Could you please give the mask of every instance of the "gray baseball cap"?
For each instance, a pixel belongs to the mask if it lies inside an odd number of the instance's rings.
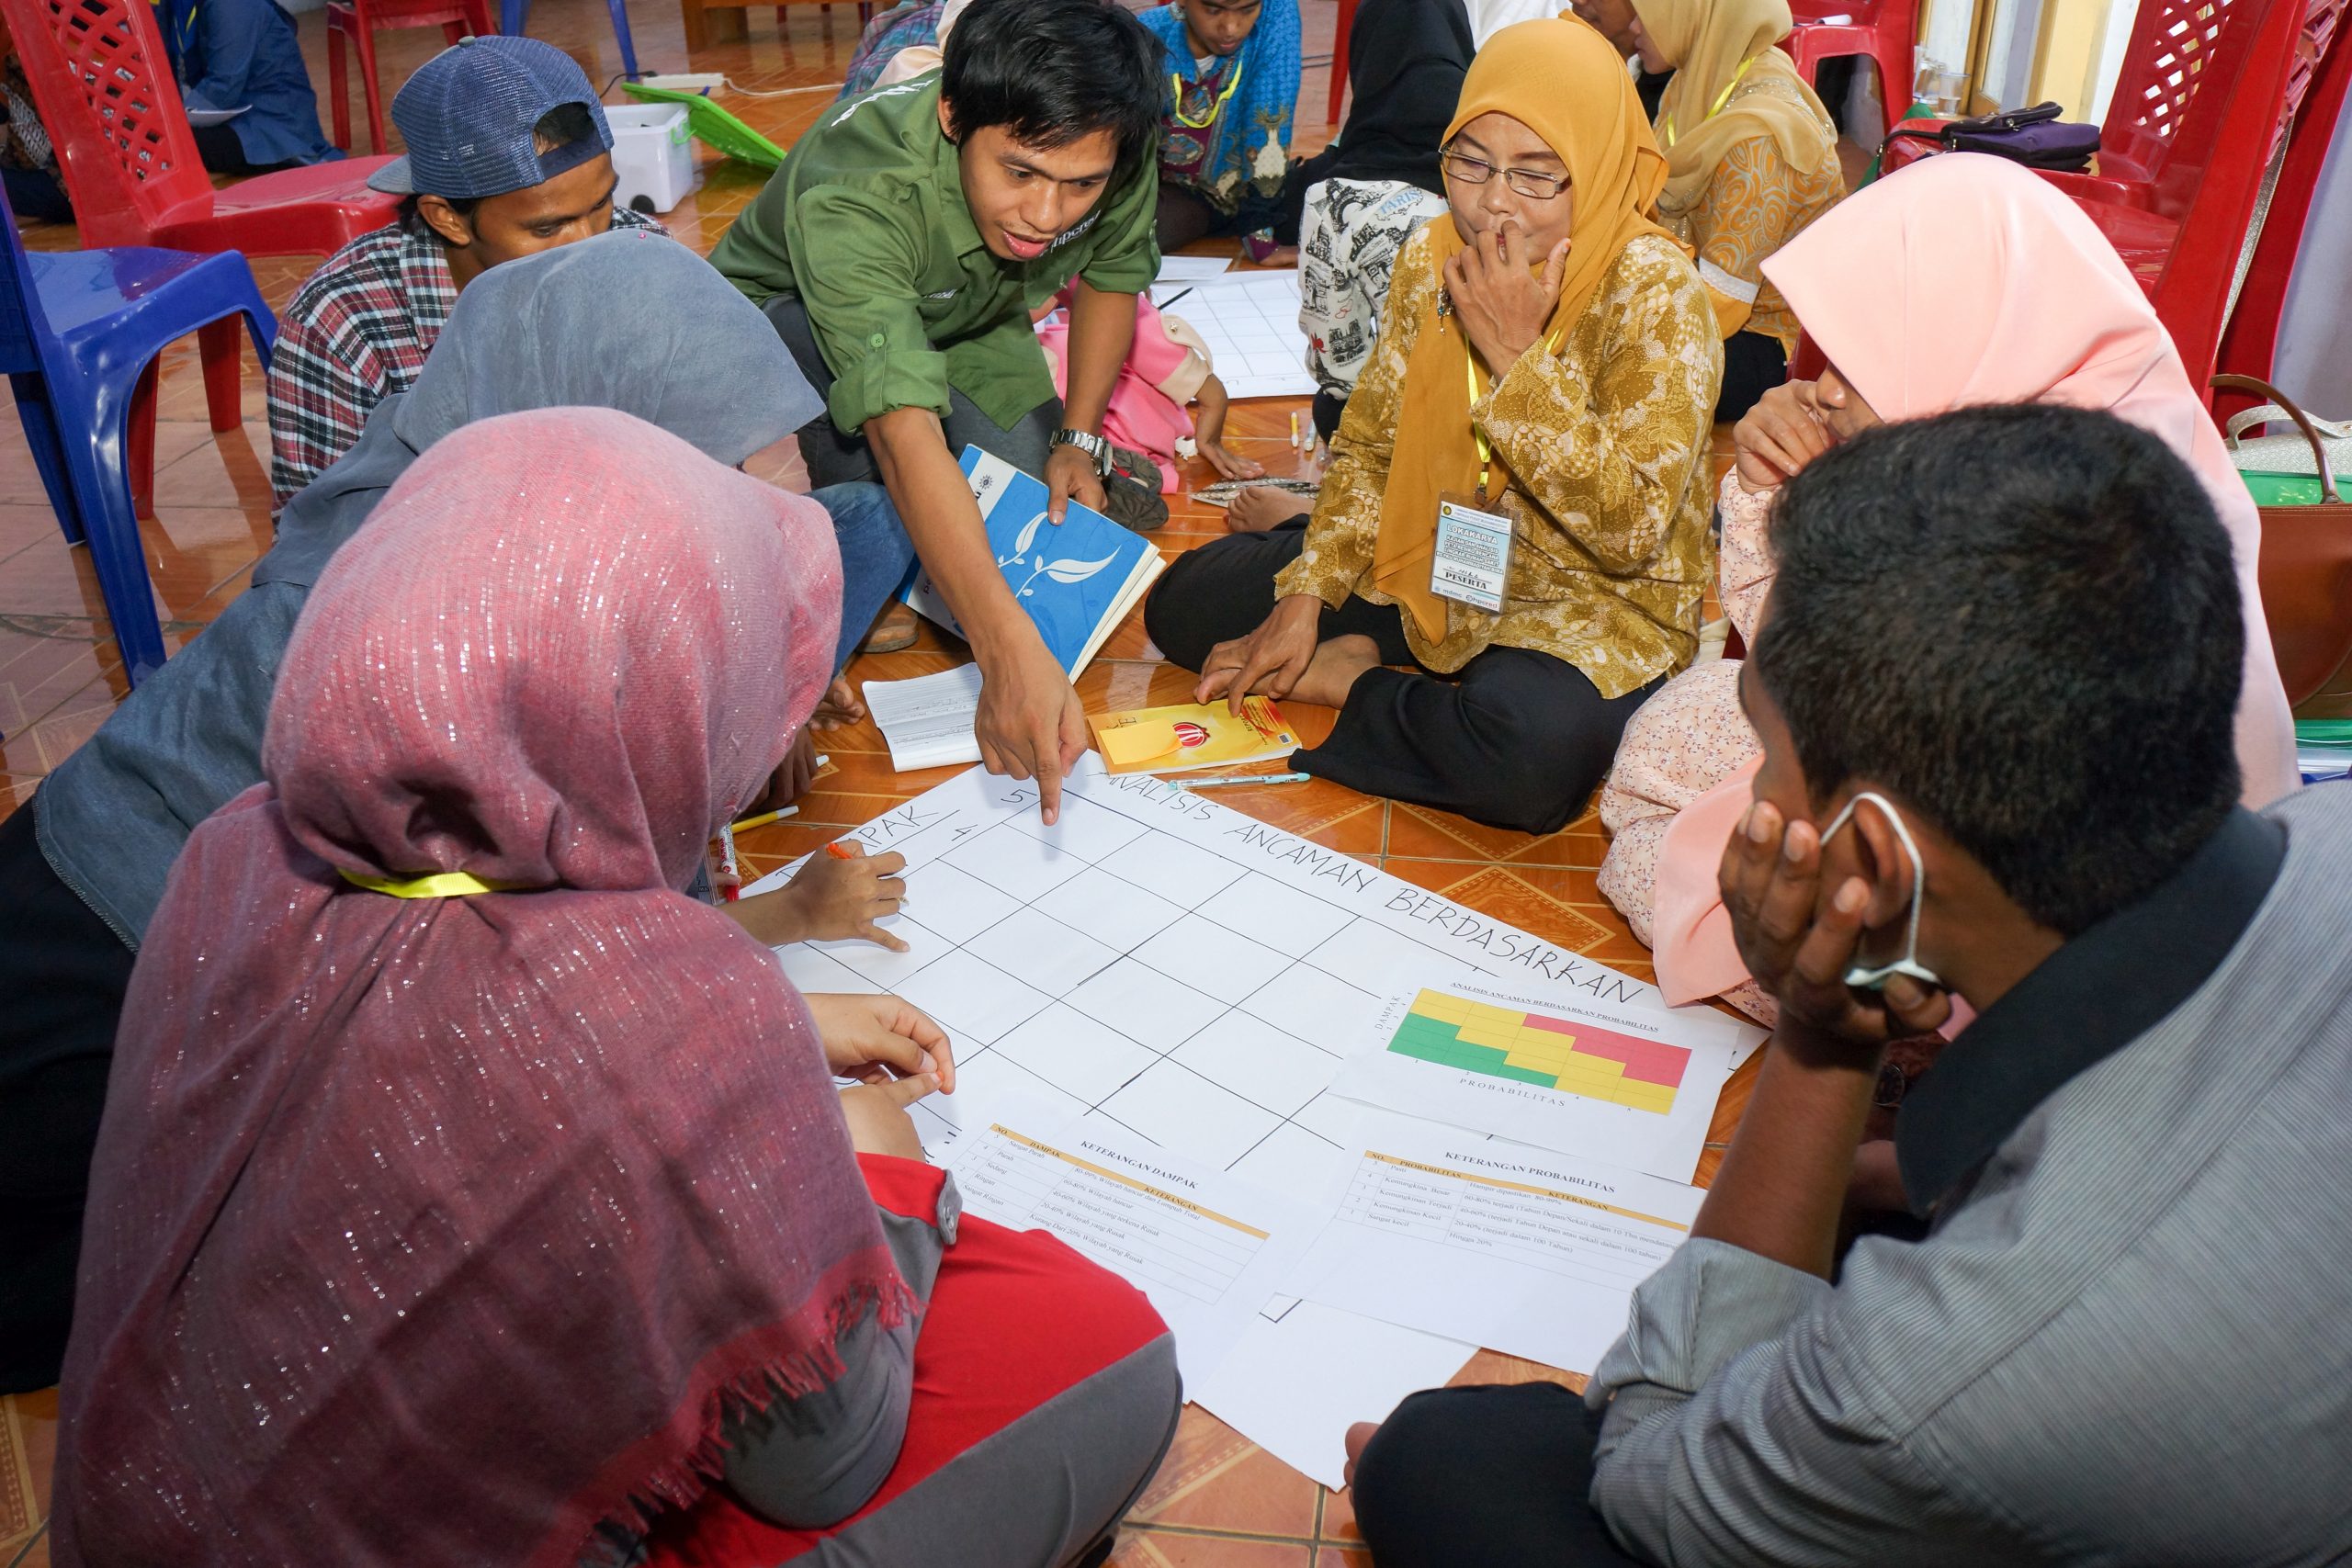
[[[409,150],[368,178],[369,187],[390,194],[428,193],[458,200],[491,197],[536,186],[610,150],[611,130],[592,85],[572,58],[548,43],[517,35],[469,36],[425,62],[396,94],[390,111]],[[570,103],[582,106],[593,121],[594,135],[540,154],[533,129],[548,112]]]

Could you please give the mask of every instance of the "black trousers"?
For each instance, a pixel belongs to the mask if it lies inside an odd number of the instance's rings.
[[[1724,367],[1715,413],[1717,422],[1736,421],[1750,411],[1765,392],[1787,381],[1787,356],[1778,339],[1767,334],[1742,330],[1724,341]]]
[[[0,824],[0,1393],[43,1388],[57,1382],[70,1322],[83,1216],[116,1031],[133,964],[133,953],[51,869],[35,839],[33,807],[28,802]]]
[[[1272,228],[1280,232],[1283,213],[1289,203],[1287,185],[1272,195],[1246,191],[1234,213],[1223,213],[1193,190],[1163,182],[1159,189],[1155,215],[1156,238],[1163,251],[1173,251],[1205,237],[1244,235]],[[1283,243],[1295,243],[1295,215],[1292,216],[1292,237]]]
[[[211,126],[192,128],[200,160],[209,172],[233,176],[244,176],[289,169],[300,165],[290,161],[268,164],[255,164],[248,162],[232,124],[223,123]]]
[[[1574,1568],[1639,1563],[1618,1547],[1588,1501],[1600,1420],[1576,1393],[1555,1383],[1434,1389],[1411,1395],[1385,1422],[1359,1461],[1352,1495],[1357,1524],[1379,1568]]]
[[[1582,810],[1610,766],[1624,726],[1657,682],[1613,700],[1603,698],[1581,670],[1548,653],[1491,647],[1452,676],[1375,668],[1356,681],[1328,742],[1294,755],[1295,766],[1373,795],[1449,809],[1491,826],[1539,833],[1556,831]],[[1297,557],[1305,542],[1304,518],[1265,533],[1231,536],[1177,558],[1155,587],[1144,609],[1150,638],[1172,662],[1197,671],[1217,643],[1246,636],[1273,612],[1275,575]],[[1321,616],[1322,639],[1357,633],[1373,638],[1384,664],[1418,665],[1405,637],[1401,610],[1354,598]]]
[[[1059,399],[1049,398],[1007,429],[982,412],[959,390],[950,388],[950,410],[943,423],[950,456],[959,457],[965,445],[976,446],[1033,476],[1041,476],[1051,449],[1051,437],[1063,423],[1063,408]],[[870,447],[862,435],[842,434],[828,414],[820,414],[797,433],[813,489],[857,481],[879,482],[880,475]],[[835,378],[821,355],[801,299],[781,294],[768,300],[763,310],[819,396],[829,396]]]

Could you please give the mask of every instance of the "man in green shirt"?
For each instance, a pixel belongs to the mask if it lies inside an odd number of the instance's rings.
[[[713,265],[764,310],[829,406],[799,436],[815,486],[880,477],[912,545],[969,637],[984,680],[975,732],[989,771],[1038,781],[1045,821],[1057,818],[1061,778],[1086,747],[1084,714],[1069,682],[1003,581],[957,459],[964,444],[978,445],[1047,483],[1056,522],[1071,498],[1101,509],[1110,453],[1101,424],[1135,329],[1136,298],[1157,276],[1155,140],[1160,101],[1159,45],[1125,8],[1093,0],[976,0],[949,38],[943,69],[847,101],[809,131],[712,254]],[[873,614],[910,561],[864,542],[844,562],[844,618]],[[1067,408],[1057,400],[1028,311],[1073,280]]]

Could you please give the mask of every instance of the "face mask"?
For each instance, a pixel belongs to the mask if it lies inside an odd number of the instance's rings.
[[[1907,936],[1905,955],[1896,962],[1877,968],[1857,962],[1843,977],[1848,987],[1882,992],[1891,978],[1901,974],[1929,988],[1945,988],[1939,976],[1917,962],[1917,943],[1920,904],[1924,896],[1925,878],[1922,860],[1905,824],[1891,803],[1874,792],[1862,792],[1853,795],[1820,836],[1824,846],[1854,814],[1858,806],[1866,801],[1877,807],[1887,820],[1909,859],[1913,874],[1913,890],[1908,905]]]

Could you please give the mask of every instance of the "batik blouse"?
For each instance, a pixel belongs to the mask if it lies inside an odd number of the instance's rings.
[[[1497,504],[1514,523],[1514,548],[1500,614],[1447,600],[1444,637],[1431,643],[1409,615],[1402,618],[1414,656],[1433,671],[1454,671],[1492,645],[1549,653],[1578,667],[1606,699],[1623,695],[1689,664],[1696,652],[1701,602],[1709,568],[1710,434],[1723,357],[1715,319],[1690,262],[1669,242],[1652,233],[1627,243],[1555,353],[1530,351],[1464,412],[1488,442],[1508,482]],[[1300,557],[1276,578],[1278,595],[1313,593],[1334,607],[1354,595],[1380,604],[1395,602],[1370,583],[1408,358],[1439,284],[1426,227],[1407,244],[1395,267],[1382,333],[1349,402]]]

